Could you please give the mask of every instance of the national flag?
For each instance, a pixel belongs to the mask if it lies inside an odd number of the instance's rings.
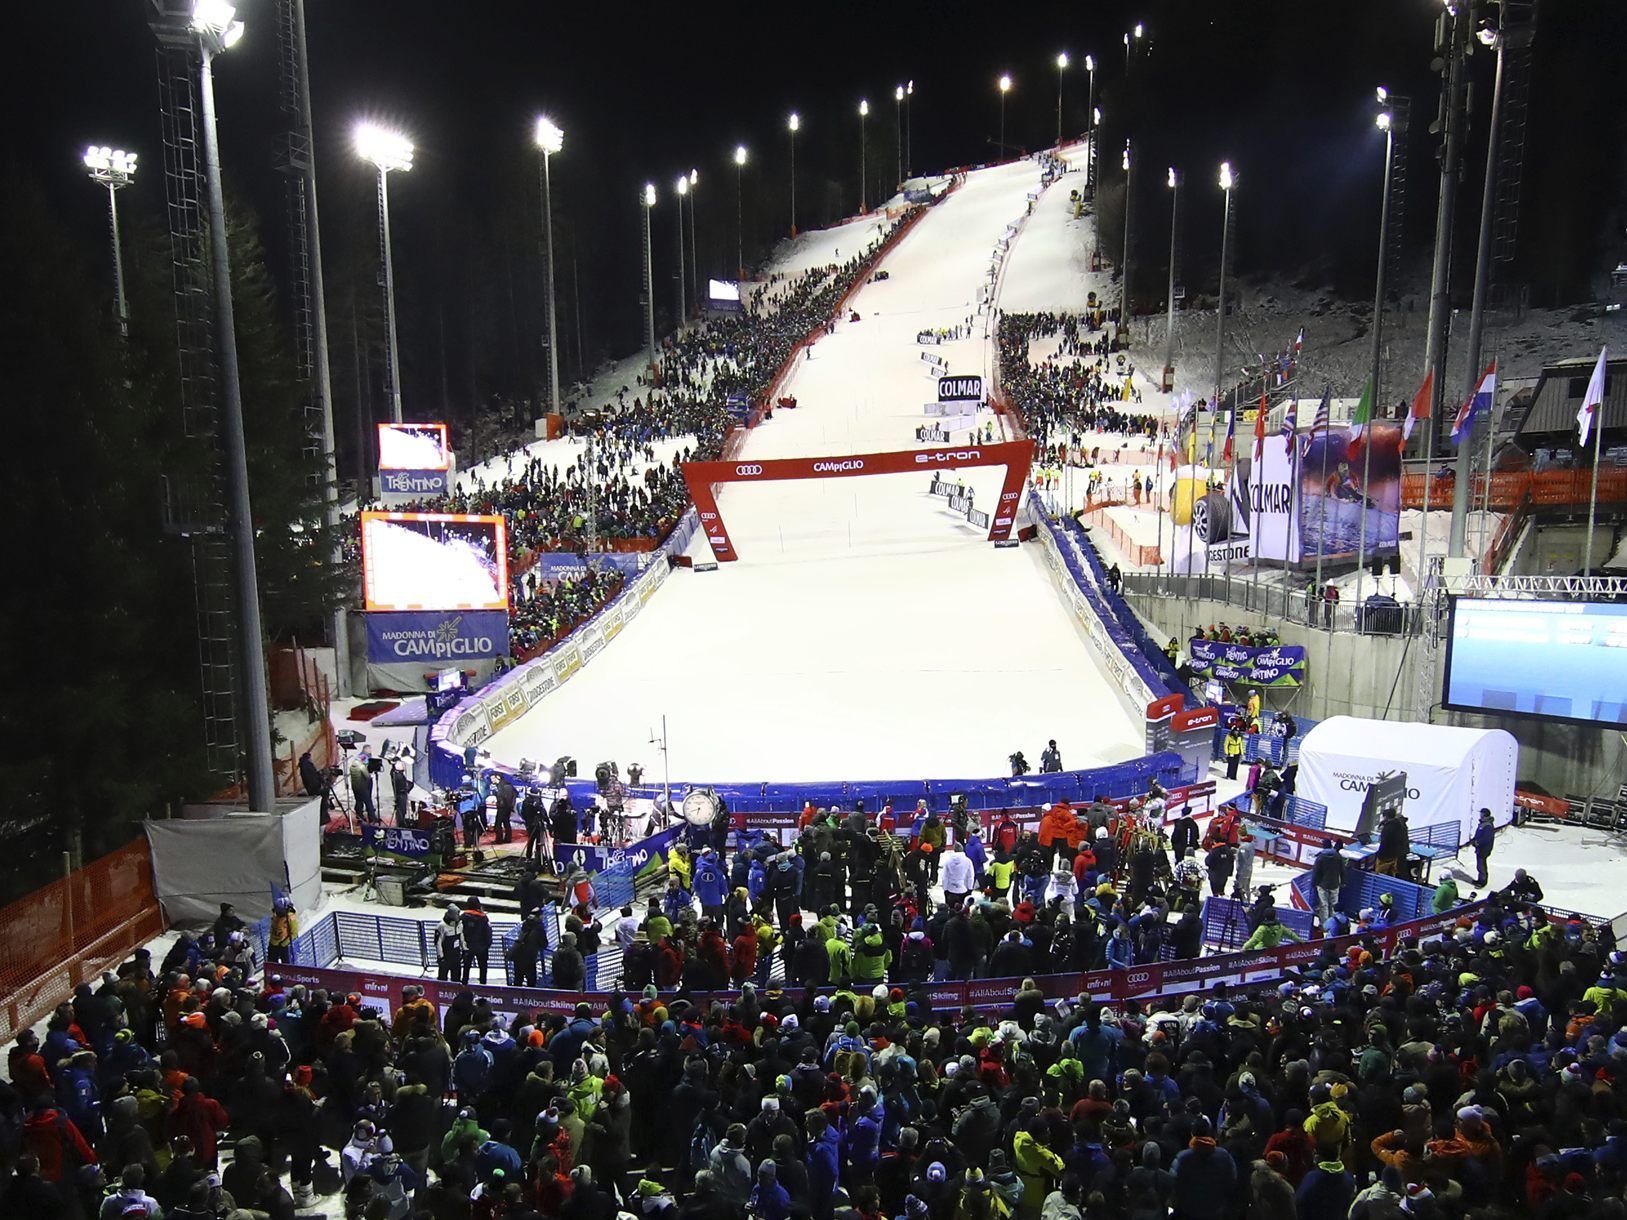
[[[1416,421],[1429,418],[1432,406],[1434,371],[1432,366],[1427,372],[1425,379],[1413,398],[1411,407],[1403,425],[1403,439],[1409,441]]]
[[[1294,342],[1293,349],[1296,357],[1301,350],[1304,340],[1304,328],[1301,327]]]
[[[1372,381],[1370,377],[1365,381],[1361,396],[1352,419],[1351,428],[1353,438],[1359,438],[1367,427],[1371,417],[1372,409]]]
[[[1228,463],[1232,462],[1236,419],[1239,407],[1235,406],[1228,416],[1228,426],[1223,448],[1222,461]]]
[[[1312,425],[1312,435],[1328,432],[1330,425],[1330,388],[1325,388],[1323,396],[1319,403]]]
[[[1588,441],[1591,429],[1597,421],[1597,411],[1604,401],[1607,357],[1607,348],[1602,347],[1597,363],[1588,383],[1583,402],[1577,413],[1581,444],[1585,446]]]
[[[1496,365],[1494,360],[1483,373],[1471,398],[1459,408],[1451,430],[1451,439],[1454,444],[1459,444],[1467,433],[1472,429],[1475,418],[1483,412],[1489,414],[1496,387]]]
[[[1281,427],[1281,435],[1286,439],[1294,436],[1297,431],[1297,400],[1291,399],[1287,406]]]
[[[1267,395],[1262,393],[1255,426],[1254,460],[1257,462],[1261,460],[1266,431],[1267,413]]]

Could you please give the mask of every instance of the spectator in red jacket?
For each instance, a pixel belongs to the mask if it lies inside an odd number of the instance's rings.
[[[204,1093],[196,1077],[188,1077],[183,1084],[181,1099],[171,1114],[171,1135],[184,1135],[192,1141],[199,1164],[213,1171],[218,1163],[217,1134],[228,1128],[229,1120],[226,1110],[215,1100]]]
[[[38,1159],[41,1179],[51,1183],[69,1183],[80,1166],[97,1164],[97,1156],[77,1127],[62,1111],[42,1101],[27,1115],[22,1132],[22,1147]]]

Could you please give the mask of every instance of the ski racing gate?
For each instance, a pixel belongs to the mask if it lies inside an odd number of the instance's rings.
[[[718,562],[732,562],[739,558],[718,507],[715,489],[718,484],[854,477],[919,472],[935,474],[949,469],[988,466],[1005,466],[1006,473],[997,506],[990,520],[988,541],[1001,542],[1010,538],[1033,457],[1034,443],[1027,439],[989,444],[883,453],[747,461],[715,460],[682,464],[682,472],[690,495],[698,513],[701,527]]]

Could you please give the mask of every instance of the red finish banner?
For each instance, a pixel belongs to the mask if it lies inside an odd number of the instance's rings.
[[[717,505],[715,487],[719,484],[855,477],[916,472],[924,473],[968,467],[1006,466],[1006,474],[997,506],[991,516],[989,541],[1009,539],[1033,456],[1033,441],[1026,440],[884,453],[799,458],[689,462],[681,468],[704,533],[718,562],[731,562],[738,558]]]

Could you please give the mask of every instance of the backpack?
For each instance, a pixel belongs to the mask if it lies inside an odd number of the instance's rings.
[[[717,1145],[718,1141],[717,1135],[703,1115],[697,1122],[689,1140],[686,1163],[687,1169],[691,1175],[709,1167],[711,1153]]]
[[[919,975],[924,978],[930,976],[933,966],[933,950],[925,939],[919,940],[906,938],[901,950],[901,965],[904,973],[909,977]]]

